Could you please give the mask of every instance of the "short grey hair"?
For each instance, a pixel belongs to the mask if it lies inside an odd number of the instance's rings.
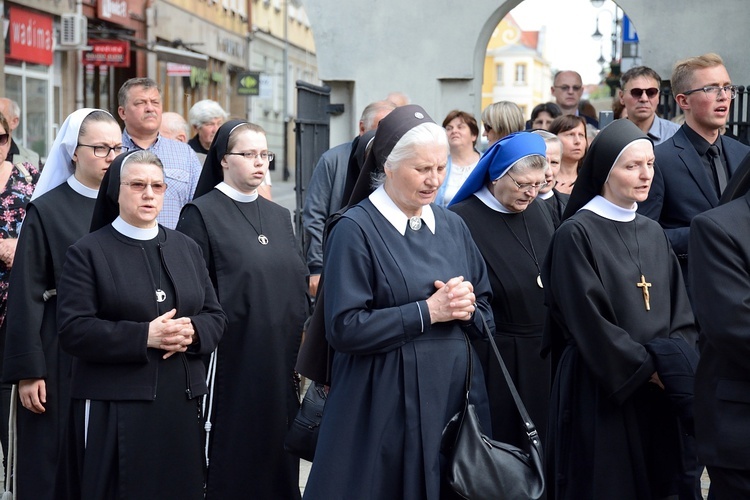
[[[406,161],[412,159],[415,155],[415,151],[418,147],[436,145],[444,148],[446,153],[446,159],[449,152],[449,146],[445,130],[440,126],[433,122],[426,122],[418,125],[406,132],[396,144],[391,152],[385,160],[384,169],[397,170]],[[378,187],[384,183],[386,177],[384,171],[373,175],[373,187]]]
[[[132,78],[123,83],[118,92],[118,105],[122,107],[126,107],[129,97],[129,92],[131,88],[137,87],[141,87],[145,89],[156,88],[161,98],[161,90],[158,85],[153,79],[145,77],[138,77],[136,78]]]
[[[546,130],[536,129],[538,130],[532,130],[531,133],[541,136],[544,140],[546,145],[552,143],[557,144],[560,148],[561,153],[563,149],[563,144],[557,135],[550,132]]]
[[[8,98],[3,98],[8,101],[10,113],[5,113],[9,116],[6,116],[9,120],[15,118],[20,118],[21,114],[21,110],[19,105],[15,100]]]
[[[209,99],[205,99],[197,102],[191,107],[188,113],[188,119],[190,124],[196,128],[216,118],[222,118],[222,120],[226,120],[229,115],[221,106],[218,102]]]
[[[129,155],[125,160],[121,166],[121,172],[120,170],[121,177],[125,174],[130,166],[136,164],[148,164],[156,166],[163,170],[164,167],[162,162],[156,154],[148,150],[140,150]]]
[[[390,112],[396,108],[396,105],[390,101],[385,100],[381,101],[376,101],[366,106],[361,116],[360,121],[362,124],[365,132],[375,129],[377,125],[375,122],[376,117],[385,111]]]
[[[162,116],[162,128],[164,128],[171,133],[175,135],[181,132],[185,133],[186,137],[190,138],[190,130],[189,126],[183,117],[179,113],[173,112],[165,112]]]
[[[533,154],[522,158],[516,161],[506,173],[506,174],[510,172],[521,174],[530,171],[539,171],[546,172],[548,168],[548,164],[545,157],[537,154]]]

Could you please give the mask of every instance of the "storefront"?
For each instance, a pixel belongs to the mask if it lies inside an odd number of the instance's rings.
[[[5,40],[5,62],[4,66],[5,86],[4,96],[17,102],[21,110],[20,125],[14,132],[14,140],[37,152],[41,157],[45,157],[53,136],[52,121],[57,119],[54,110],[59,109],[55,104],[55,87],[53,81],[60,76],[52,68],[60,68],[59,57],[54,51],[55,17],[46,13],[25,8],[16,4],[5,2],[4,11],[7,28]]]
[[[83,79],[83,106],[106,109],[116,115],[118,105],[117,94],[120,87],[127,79],[138,76],[144,76],[146,72],[146,55],[148,49],[146,39],[146,20],[145,2],[134,0],[84,0],[83,13],[87,20],[87,49],[82,51]]]
[[[198,12],[190,12],[178,6],[156,0],[154,6],[155,16],[153,34],[155,44],[152,49],[157,54],[156,73],[155,78],[163,90],[165,111],[174,111],[187,117],[187,112],[194,103],[203,99],[211,99],[220,103],[231,115],[246,117],[247,98],[238,98],[235,91],[237,75],[247,68],[247,38],[226,27],[221,27],[221,23],[202,18]],[[235,22],[237,30],[246,29],[241,20]]]

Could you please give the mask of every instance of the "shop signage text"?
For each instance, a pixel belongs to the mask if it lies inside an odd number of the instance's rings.
[[[9,7],[8,36],[6,44],[7,56],[12,59],[49,66],[53,64],[53,46],[54,40],[53,21],[51,17],[39,14],[15,7]]]

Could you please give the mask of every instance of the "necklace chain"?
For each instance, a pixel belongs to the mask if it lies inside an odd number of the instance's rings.
[[[262,225],[262,219],[261,215],[260,206],[257,199],[255,203],[258,213],[258,219],[260,230],[258,230],[245,214],[235,200],[232,200],[232,202],[243,217],[253,229],[256,232],[258,241],[262,245],[267,245],[269,242],[268,238],[264,235]]]
[[[505,216],[500,217],[503,222],[518,243],[531,258],[534,262],[538,272],[537,279],[537,283],[540,288],[543,288],[541,280],[541,272],[538,260],[535,251],[526,220],[524,212],[521,212],[521,216],[529,243],[530,250],[523,244],[517,234],[512,229],[507,221]]]

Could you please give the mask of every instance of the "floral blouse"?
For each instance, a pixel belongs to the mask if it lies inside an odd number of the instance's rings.
[[[31,177],[31,182],[27,182],[25,175],[14,164],[8,180],[3,190],[0,194],[0,238],[18,238],[22,223],[26,213],[26,207],[32,196],[39,174],[38,168],[29,163],[22,163]],[[0,260],[0,327],[4,323],[6,311],[10,269],[4,261]]]

